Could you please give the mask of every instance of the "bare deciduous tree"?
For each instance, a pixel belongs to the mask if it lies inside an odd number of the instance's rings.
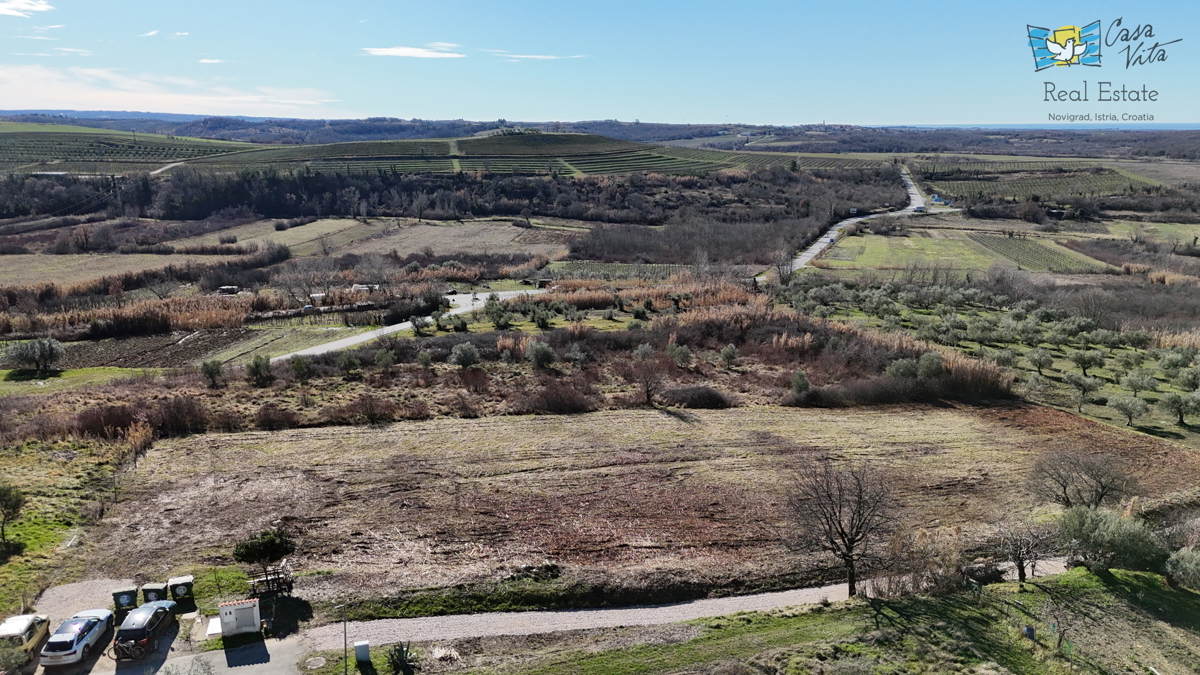
[[[791,527],[785,536],[785,544],[793,550],[830,553],[841,562],[847,574],[849,596],[857,595],[857,584],[860,573],[879,563],[881,547],[895,527],[897,506],[890,483],[886,476],[865,462],[836,467],[828,459],[802,467],[789,491],[786,506]]]
[[[1027,480],[1030,491],[1039,498],[1059,504],[1064,508],[1079,506],[1094,508],[1117,501],[1137,493],[1138,489],[1137,480],[1128,470],[1123,460],[1119,456],[1107,454],[1091,454],[1078,451],[1052,451],[1038,458],[1033,467]]]
[[[1049,526],[1028,521],[1016,521],[1001,524],[998,535],[997,552],[1014,565],[1019,583],[1024,584],[1028,574],[1034,574],[1038,562],[1053,549],[1053,532]]]
[[[773,255],[772,266],[777,276],[780,286],[786,286],[789,282],[794,272],[793,265],[793,255],[789,248],[781,248]]]

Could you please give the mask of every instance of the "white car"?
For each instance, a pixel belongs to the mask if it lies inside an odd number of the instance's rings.
[[[51,636],[41,651],[41,665],[49,667],[77,663],[86,660],[94,649],[103,649],[102,639],[114,626],[113,612],[106,610],[88,610],[77,614],[73,617],[63,622]]]

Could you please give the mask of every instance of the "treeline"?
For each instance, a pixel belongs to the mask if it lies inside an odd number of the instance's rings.
[[[741,199],[735,204],[714,206],[711,197],[708,204],[681,210],[661,229],[616,225],[593,228],[588,235],[571,242],[572,258],[620,262],[688,264],[698,261],[744,264],[770,264],[778,255],[789,255],[810,245],[830,225],[849,216],[851,207],[866,210],[882,208],[885,203],[900,204],[906,199],[900,175],[890,168],[828,172],[796,173],[779,168],[755,172],[740,178],[732,192]]]
[[[111,182],[62,176],[0,181],[0,217],[15,217],[58,210],[133,210],[161,219],[197,221],[234,210],[274,218],[345,216],[404,216],[437,219],[489,216],[549,216],[602,222],[659,225],[679,210],[728,222],[770,221],[839,212],[847,201],[862,209],[904,201],[901,177],[892,168],[797,173],[778,167],[747,173],[720,173],[705,177],[654,174],[590,178],[506,176],[467,174],[440,176],[381,171],[368,175],[343,175],[338,173],[250,171],[234,175],[184,171],[153,182],[144,177],[128,180],[116,190]],[[157,239],[135,242],[147,246],[184,233],[167,232]],[[194,236],[208,229],[188,226],[186,236]]]

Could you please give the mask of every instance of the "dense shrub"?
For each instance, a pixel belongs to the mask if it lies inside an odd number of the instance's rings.
[[[595,411],[598,406],[590,388],[572,383],[552,379],[544,382],[538,391],[520,400],[514,407],[515,412],[523,414],[533,413],[546,414],[575,414]]]
[[[1124,517],[1112,510],[1101,508],[1073,507],[1064,512],[1059,522],[1059,541],[1069,554],[1082,562],[1093,571],[1103,571],[1113,567],[1125,569],[1150,569],[1162,563],[1163,553],[1150,527],[1143,521],[1135,517]]]
[[[90,436],[112,440],[121,438],[126,430],[133,426],[138,418],[138,411],[130,405],[102,405],[86,409],[76,416],[76,427],[79,433]]]
[[[207,430],[209,419],[208,413],[202,402],[192,396],[176,396],[159,402],[155,408],[152,417],[152,424],[159,437],[185,436],[193,434],[202,433]]]
[[[726,395],[712,387],[704,386],[690,386],[669,389],[661,393],[661,401],[667,405],[687,408],[708,409],[723,409],[731,407],[732,403]]]
[[[296,413],[280,407],[274,403],[266,403],[255,413],[255,424],[259,429],[271,431],[293,428],[299,425],[299,417]]]
[[[214,430],[224,432],[235,432],[245,430],[246,420],[239,414],[230,410],[220,410],[210,416],[209,427]]]

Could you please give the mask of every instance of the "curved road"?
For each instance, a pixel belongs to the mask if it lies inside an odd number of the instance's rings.
[[[384,327],[350,337],[334,341],[272,358],[272,362],[283,361],[299,355],[312,356],[342,350],[375,340],[380,337],[412,328],[412,321],[407,321],[402,323]],[[462,314],[483,307],[489,296],[494,296],[499,300],[506,300],[525,295],[536,295],[546,291],[532,289],[516,291],[490,292],[479,294],[473,297],[469,294],[446,295],[446,300],[451,303],[451,308],[446,311],[446,315]],[[453,303],[460,303],[456,307]]]
[[[838,236],[845,227],[872,218],[889,215],[906,215],[915,213],[916,208],[926,206],[925,200],[913,181],[906,166],[902,171],[902,176],[906,184],[909,198],[909,205],[901,210],[855,217],[838,222],[815,243],[799,255],[793,260],[792,269],[796,271],[804,267],[836,242]]]

